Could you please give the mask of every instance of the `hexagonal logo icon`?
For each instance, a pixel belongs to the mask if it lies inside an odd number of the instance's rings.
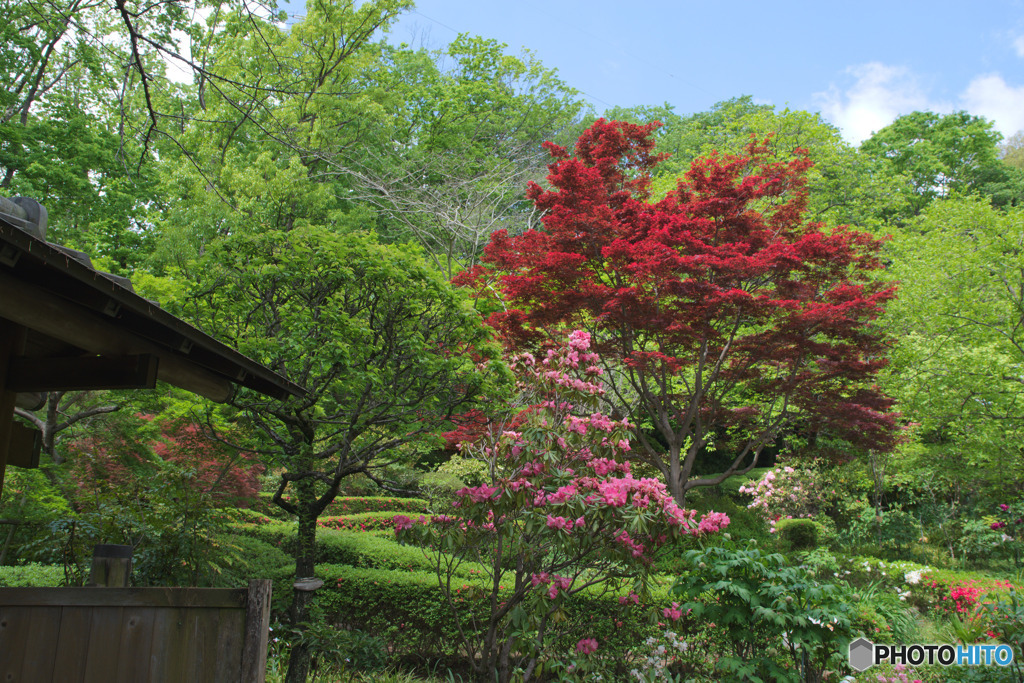
[[[864,671],[873,665],[873,649],[874,651],[873,643],[862,637],[851,642],[849,646],[849,663],[852,668],[857,671]]]

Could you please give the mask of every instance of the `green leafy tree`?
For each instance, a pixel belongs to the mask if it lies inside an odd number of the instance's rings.
[[[946,115],[929,112],[916,112],[900,117],[862,143],[860,152],[888,163],[892,178],[905,178],[910,184],[906,197],[911,210],[909,215],[918,215],[933,200],[959,194],[977,193],[990,196],[996,205],[1016,204],[1024,185],[1020,185],[1022,177],[998,159],[998,144],[1002,137],[988,120],[961,111]]]
[[[543,176],[545,156],[540,143],[558,137],[575,122],[583,106],[578,94],[528,52],[510,56],[500,42],[460,34],[445,50],[431,53],[394,47],[385,54],[390,88],[395,95],[391,120],[377,129],[378,143],[365,148],[362,158],[335,159],[335,165],[346,168],[356,179],[356,196],[378,208],[383,219],[379,230],[393,241],[413,240],[421,244],[437,267],[450,275],[475,264],[491,232],[536,219],[521,191],[528,181]]]
[[[489,354],[489,335],[477,314],[460,295],[410,249],[381,245],[371,235],[355,232],[340,233],[309,225],[292,229],[239,233],[211,244],[198,267],[193,296],[194,315],[207,330],[305,389],[308,395],[280,402],[244,390],[231,400],[263,435],[265,453],[283,472],[273,501],[299,520],[295,553],[297,577],[313,577],[316,560],[315,532],[318,518],[337,495],[344,478],[355,473],[374,474],[395,460],[404,445],[433,434],[453,412],[469,408],[485,380],[474,354]],[[300,644],[293,652],[288,681],[304,681],[310,654]],[[295,591],[292,620],[297,625],[307,621],[309,592]]]
[[[799,149],[814,163],[806,175],[808,218],[833,225],[850,224],[878,231],[889,215],[902,211],[903,195],[896,191],[900,183],[885,173],[885,164],[856,150],[842,139],[839,130],[816,114],[800,110],[776,109],[773,105],[757,104],[748,95],[716,103],[710,110],[686,116],[678,115],[670,105],[610,110],[608,118],[643,123],[660,121],[662,125],[655,131],[656,152],[670,155],[653,173],[652,191],[656,197],[674,189],[676,180],[686,172],[695,159],[715,153],[743,155],[751,141],[765,141],[769,154],[778,161],[787,161]]]
[[[1024,358],[1024,251],[1024,212],[1020,209],[995,210],[983,197],[953,199],[931,205],[888,245],[892,263],[887,275],[901,280],[900,297],[891,305],[884,323],[898,341],[891,353],[892,362],[885,383],[907,417],[920,424],[922,469],[942,473],[954,488],[981,484],[1016,485],[1004,475],[1024,467],[1017,444],[1024,435],[1024,377],[1019,369]]]

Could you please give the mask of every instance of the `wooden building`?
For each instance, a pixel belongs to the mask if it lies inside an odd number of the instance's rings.
[[[304,394],[301,388],[161,309],[159,305],[136,294],[128,280],[95,269],[87,255],[46,241],[46,209],[33,200],[0,198],[0,495],[6,466],[38,467],[40,434],[14,419],[14,408],[39,409],[47,391],[152,388],[158,379],[222,403],[240,386],[282,399]],[[37,683],[75,681],[156,681],[260,683],[264,680],[271,582],[254,580],[247,589],[144,588],[0,588],[0,680]]]

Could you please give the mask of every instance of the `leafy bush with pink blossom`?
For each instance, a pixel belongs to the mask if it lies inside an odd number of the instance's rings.
[[[781,465],[764,473],[760,479],[740,487],[738,492],[754,497],[748,507],[763,514],[773,528],[778,519],[811,518],[823,511],[830,499],[829,489],[819,467],[814,463],[795,466]]]
[[[569,615],[572,596],[595,585],[622,592],[624,609],[649,600],[653,552],[682,537],[711,534],[728,526],[728,516],[710,511],[697,520],[695,511],[680,508],[660,480],[633,477],[626,456],[630,449],[628,420],[608,417],[597,409],[602,390],[599,358],[589,351],[590,336],[578,330],[540,359],[528,354],[515,357],[511,364],[519,379],[519,408],[497,422],[482,440],[462,447],[490,463],[491,481],[459,490],[449,514],[436,514],[424,524],[414,520],[395,526],[399,539],[423,547],[437,562],[439,584],[451,611],[459,610],[451,577],[462,563],[479,563],[487,574],[483,598],[491,605],[486,614],[459,633],[463,650],[475,672],[507,682],[516,673],[525,682],[535,677],[540,664],[559,657],[549,644],[564,637],[562,626],[580,622]],[[579,633],[580,654],[592,658],[601,654],[601,643],[586,633]]]

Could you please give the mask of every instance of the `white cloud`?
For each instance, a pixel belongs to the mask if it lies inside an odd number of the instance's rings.
[[[877,62],[872,62],[847,68],[845,72],[856,79],[852,86],[843,91],[833,84],[827,92],[815,93],[814,98],[820,105],[823,116],[838,127],[847,141],[856,145],[893,121],[898,116],[918,110],[944,111],[949,109],[948,105],[930,102],[913,73],[905,67],[890,66]]]
[[[1018,56],[1024,58],[1024,35],[1023,35],[1015,39],[1013,45]]]
[[[1010,85],[997,73],[974,78],[961,96],[962,107],[971,114],[982,116],[994,122],[995,128],[1007,137],[1024,128],[1024,85],[1016,87]]]

